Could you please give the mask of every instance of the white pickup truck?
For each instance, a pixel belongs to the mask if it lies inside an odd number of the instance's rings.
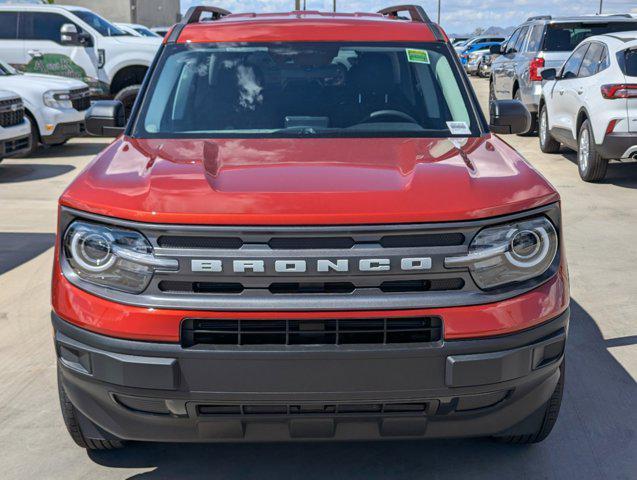
[[[32,73],[42,73],[74,78],[84,81],[90,86],[93,97],[116,98],[122,101],[127,108],[131,107],[144,76],[163,40],[158,37],[135,37],[125,32],[92,11],[82,7],[53,5],[21,5],[0,5],[0,58],[20,70]]]
[[[25,116],[24,106],[21,98],[16,94],[10,91],[0,90],[0,161],[5,158],[22,154],[26,152],[30,149],[30,135],[31,131],[30,124]]]

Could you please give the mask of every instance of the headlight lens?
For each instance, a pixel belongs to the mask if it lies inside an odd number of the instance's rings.
[[[43,98],[44,104],[52,108],[65,108],[70,109],[74,107],[71,100],[69,91],[59,91],[51,90],[44,93]]]
[[[476,284],[482,289],[489,289],[509,284],[521,282],[540,276],[550,267],[558,252],[558,237],[556,229],[549,219],[545,217],[536,218],[484,229],[478,233],[471,243],[468,255],[463,257],[450,257],[445,260],[445,264],[448,268],[459,267],[468,267]]]
[[[76,221],[67,229],[64,239],[64,253],[74,273],[81,279],[93,284],[131,293],[141,293],[148,285],[156,269],[173,270],[177,268],[178,264],[176,260],[156,258],[152,253],[152,247],[146,238],[141,234],[135,231],[80,221]]]

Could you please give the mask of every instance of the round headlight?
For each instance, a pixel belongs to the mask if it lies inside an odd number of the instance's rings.
[[[107,270],[112,266],[116,259],[111,250],[111,244],[113,239],[99,233],[91,233],[83,231],[73,236],[70,246],[71,253],[76,262],[84,269],[91,272],[102,272]]]
[[[463,257],[450,257],[445,260],[445,264],[448,268],[461,267],[468,267],[476,284],[482,289],[489,289],[501,286],[525,281],[538,277],[546,272],[552,264],[558,252],[558,237],[556,229],[549,219],[544,216],[512,223],[483,229],[475,236],[469,248],[469,254]]]

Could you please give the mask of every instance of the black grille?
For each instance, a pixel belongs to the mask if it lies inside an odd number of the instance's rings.
[[[70,96],[73,108],[76,110],[81,111],[87,110],[91,105],[90,94],[88,88],[83,88],[70,91]]]
[[[439,234],[409,235],[390,235],[382,237],[379,241],[362,241],[357,243],[353,238],[344,236],[340,237],[274,237],[266,242],[253,242],[267,244],[270,248],[278,250],[323,249],[352,249],[356,244],[363,245],[373,243],[378,243],[386,248],[432,247],[453,246],[463,245],[465,238],[462,233],[443,233]],[[177,236],[176,236],[160,236],[157,240],[159,246],[163,248],[208,249],[239,249],[245,245],[244,241],[240,238],[234,237]]]
[[[181,342],[184,348],[200,345],[225,345],[229,346],[266,345],[339,345],[372,344],[381,345],[415,343],[427,343],[440,341],[442,337],[442,320],[437,317],[419,317],[413,318],[345,319],[307,320],[235,320],[189,319],[182,321]]]
[[[231,416],[318,416],[325,415],[331,417],[341,415],[347,416],[358,415],[394,415],[407,414],[411,416],[416,415],[426,415],[429,404],[422,402],[408,403],[379,403],[357,404],[340,404],[336,403],[326,404],[272,404],[254,405],[232,404],[205,404],[197,405],[197,415],[202,416],[218,416],[222,417]]]
[[[360,287],[351,282],[277,282],[269,285],[268,290],[273,294],[335,294],[352,293],[358,288],[377,288],[386,293],[399,293],[437,291],[450,291],[461,290],[465,285],[465,281],[461,278],[440,278],[438,279],[387,281],[375,287]],[[161,281],[158,286],[159,290],[166,293],[203,294],[242,294],[247,288],[242,283],[234,282],[198,282],[176,281]]]
[[[0,101],[0,126],[5,127],[9,127],[21,124],[23,122],[25,113],[24,107],[20,98],[6,100]]]
[[[29,137],[25,137],[17,139],[4,142],[4,154],[9,155],[14,153],[28,148],[30,140]]]

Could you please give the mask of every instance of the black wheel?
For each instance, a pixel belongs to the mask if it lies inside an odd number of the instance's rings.
[[[15,156],[15,158],[25,158],[30,156],[34,154],[38,149],[40,141],[39,128],[36,121],[29,115],[25,115],[31,126],[30,140],[30,144],[29,149],[20,154]]]
[[[608,165],[608,160],[603,158],[598,152],[595,144],[593,132],[589,121],[585,120],[580,128],[578,139],[578,168],[581,178],[587,182],[597,182],[601,180],[605,177]]]
[[[525,132],[518,134],[520,136],[530,136],[534,135],[534,134],[537,129],[537,115],[532,113],[531,114],[531,121],[530,128]],[[522,99],[520,89],[516,90],[514,95],[514,99],[519,101],[522,102]]]
[[[110,450],[122,448],[125,444],[120,440],[111,438],[107,439],[101,434],[86,436],[82,428],[82,424],[87,424],[92,426],[95,432],[99,432],[99,429],[95,426],[73,406],[65,392],[62,384],[60,371],[58,366],[58,390],[61,409],[65,425],[70,435],[76,444],[80,447],[89,450]]]
[[[512,444],[532,444],[539,443],[546,439],[553,429],[557,421],[562,401],[565,379],[565,359],[560,367],[560,378],[551,397],[545,406],[544,413],[536,431],[527,434],[515,435],[506,435],[495,438],[498,442]]]
[[[140,85],[133,85],[127,87],[123,89],[115,95],[115,100],[121,101],[125,108],[126,120],[129,118],[135,101],[140,90]]]
[[[496,99],[495,90],[493,82],[493,79],[491,79],[489,87],[489,102],[495,101]]]
[[[538,132],[539,141],[542,152],[547,153],[555,153],[559,152],[560,148],[560,142],[556,141],[551,135],[549,129],[548,114],[546,106],[547,105],[543,105],[541,109],[540,114]]]

